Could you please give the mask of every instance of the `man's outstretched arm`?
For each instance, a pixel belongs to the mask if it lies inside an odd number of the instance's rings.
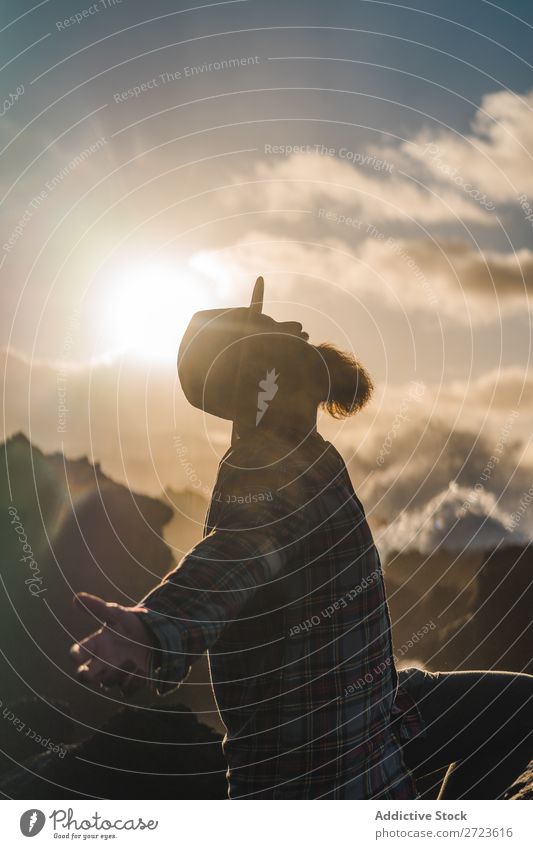
[[[77,595],[77,604],[95,616],[104,625],[101,629],[73,647],[71,653],[78,666],[78,673],[83,680],[95,686],[120,686],[126,693],[148,684],[161,693],[172,691],[186,676],[191,666],[207,649],[215,644],[223,629],[235,619],[260,586],[277,578],[289,558],[295,558],[299,534],[296,519],[269,506],[268,512],[258,511],[255,504],[254,517],[255,527],[246,524],[246,511],[232,511],[232,527],[216,528],[190,551],[172,572],[134,608],[111,604],[85,594]]]

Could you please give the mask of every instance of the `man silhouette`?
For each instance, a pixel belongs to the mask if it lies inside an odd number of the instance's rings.
[[[373,385],[364,367],[352,356],[326,344],[313,346],[299,322],[278,323],[262,312],[263,280],[258,278],[250,308],[202,311],[193,317],[180,346],[177,369],[185,395],[195,407],[233,422],[232,444],[221,461],[201,542],[135,607],[124,607],[81,593],[75,603],[95,616],[102,628],[71,649],[81,678],[98,687],[118,685],[126,692],[148,685],[162,695],[175,689],[207,649],[213,688],[227,733],[224,739],[230,798],[287,798],[415,799],[417,776],[458,761],[442,792],[449,798],[480,792],[498,795],[524,759],[533,677],[501,674],[473,673],[429,674],[414,668],[398,675],[393,660],[390,621],[380,561],[364,513],[339,452],[316,432],[316,414],[320,404],[335,417],[352,416],[369,401]],[[479,784],[480,764],[490,779]]]

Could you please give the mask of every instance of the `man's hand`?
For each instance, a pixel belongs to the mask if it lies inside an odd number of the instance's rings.
[[[150,663],[152,652],[156,645],[154,637],[137,614],[146,610],[142,606],[128,607],[112,603],[108,603],[96,596],[85,593],[78,593],[74,598],[75,605],[81,610],[92,615],[102,623],[103,627],[72,647],[70,653],[77,665],[77,674],[80,680],[96,687],[107,687],[118,686],[124,694],[130,694],[147,685],[146,679],[150,672]]]

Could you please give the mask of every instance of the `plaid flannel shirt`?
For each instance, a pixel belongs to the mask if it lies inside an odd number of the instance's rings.
[[[186,676],[191,666],[207,649],[215,698],[227,732],[222,745],[228,762],[229,798],[303,798],[400,799],[416,797],[415,785],[403,759],[400,741],[424,729],[419,713],[407,692],[399,692],[392,651],[390,621],[380,561],[361,504],[354,492],[344,462],[334,447],[314,432],[301,443],[289,443],[267,433],[242,439],[222,457],[202,539],[142,602],[148,612],[140,614],[161,646],[152,674],[158,694],[170,693]]]

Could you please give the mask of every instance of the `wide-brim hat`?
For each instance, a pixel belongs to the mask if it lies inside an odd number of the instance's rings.
[[[249,306],[199,311],[194,314],[184,334],[179,348],[177,363],[179,379],[186,398],[195,407],[213,415],[235,422],[238,412],[240,377],[245,359],[258,335],[283,333],[297,336],[300,340],[307,341],[308,337],[299,322],[278,322],[263,313],[264,282],[262,277],[257,277]]]

